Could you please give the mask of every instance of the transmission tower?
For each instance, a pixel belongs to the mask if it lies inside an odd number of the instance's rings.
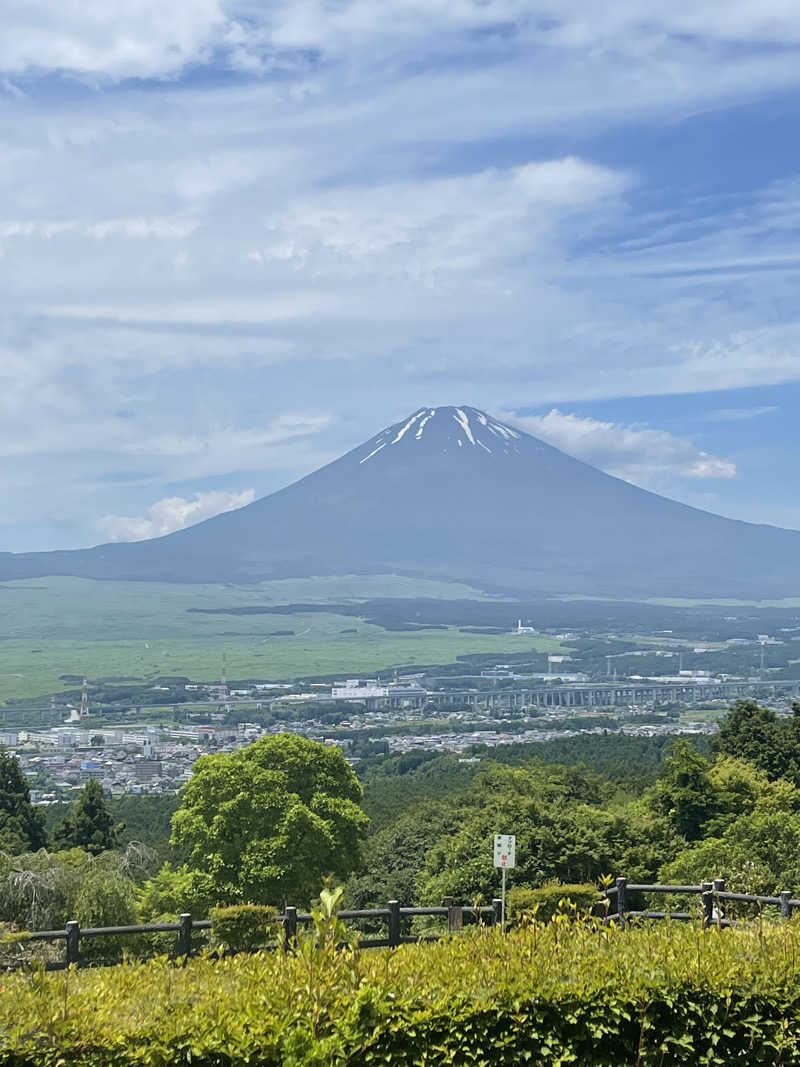
[[[89,717],[88,692],[88,683],[87,676],[84,672],[83,678],[81,695],[80,716],[81,719],[85,719]]]

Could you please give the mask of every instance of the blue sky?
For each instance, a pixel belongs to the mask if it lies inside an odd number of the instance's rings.
[[[788,0],[676,0],[663,12],[644,0],[338,0],[231,0],[11,1],[0,16],[0,470],[0,551],[69,547],[163,533],[282,487],[422,405],[464,403],[487,409],[636,484],[727,515],[799,528],[797,404],[800,390],[800,137],[800,6]]]

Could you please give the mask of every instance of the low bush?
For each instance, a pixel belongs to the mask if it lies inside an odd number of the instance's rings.
[[[211,908],[211,945],[226,951],[253,951],[275,941],[279,931],[274,919],[278,912],[274,907],[251,904],[243,904],[224,907]]]
[[[590,883],[568,884],[552,882],[537,888],[531,888],[522,886],[511,889],[507,899],[508,920],[515,923],[534,919],[545,922],[561,911],[581,915],[590,915],[598,913],[598,903],[601,899],[597,887]]]
[[[800,922],[721,930],[667,922],[626,930],[557,917],[548,924],[531,923],[504,936],[496,929],[481,926],[439,943],[365,952],[302,940],[296,953],[269,953],[190,961],[184,968],[164,958],[106,969],[46,974],[40,971],[4,976],[0,1003],[0,1063],[5,1067],[245,1067],[370,1067],[381,1064],[391,1067],[534,1064],[538,1067],[712,1067],[798,1067],[800,1063]]]

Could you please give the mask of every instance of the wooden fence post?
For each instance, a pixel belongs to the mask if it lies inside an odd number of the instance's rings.
[[[66,960],[67,965],[78,964],[80,959],[79,941],[80,939],[80,929],[78,921],[68,921],[66,924]]]
[[[717,899],[715,899],[715,905],[717,913],[715,919],[719,924],[725,917],[725,909],[724,902]],[[719,878],[713,880],[713,889],[715,894],[721,893],[725,892],[726,886],[725,878]]]
[[[492,903],[494,914],[493,921],[493,925],[499,927],[501,926],[502,918],[502,898],[493,898]]]
[[[178,955],[185,958],[191,957],[192,952],[192,931],[193,925],[191,913],[181,913],[179,917],[178,950]]]
[[[786,919],[791,918],[792,912],[792,906],[790,902],[791,898],[791,894],[789,890],[780,891],[780,909],[781,917]]]
[[[627,878],[623,877],[616,878],[617,898],[617,913],[620,917],[620,921],[624,922],[625,914],[627,910]]]
[[[701,885],[701,897],[703,912],[703,926],[709,926],[713,921],[713,910],[714,906],[713,887],[713,882],[703,882]]]
[[[463,911],[462,907],[451,904],[448,907],[448,933],[455,933],[461,930],[463,925]]]
[[[297,933],[297,911],[296,907],[285,906],[284,911],[284,920],[283,924],[284,936],[284,942],[283,946],[285,951],[290,951],[296,943]]]
[[[389,900],[388,903],[390,914],[388,918],[388,939],[390,947],[396,947],[400,945],[401,941],[401,927],[400,904],[398,900]]]

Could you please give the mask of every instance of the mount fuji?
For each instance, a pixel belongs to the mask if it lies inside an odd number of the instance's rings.
[[[604,473],[471,406],[421,408],[333,462],[281,490],[239,509],[160,538],[140,542],[107,544],[84,550],[0,555],[0,580],[64,574],[99,579],[245,583],[269,578],[384,573],[463,581],[486,589],[523,594],[581,594],[626,597],[664,596],[761,598],[800,595],[800,532],[728,519],[672,501]]]

